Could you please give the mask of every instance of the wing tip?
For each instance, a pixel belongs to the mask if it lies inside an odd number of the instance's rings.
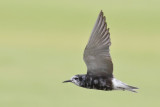
[[[99,16],[100,14],[103,18],[103,11],[101,9]]]
[[[102,16],[102,20],[103,18],[105,23],[107,26],[106,17],[105,15],[104,17],[104,13],[101,9],[99,16]],[[108,29],[106,25],[106,28],[109,32],[109,27]]]

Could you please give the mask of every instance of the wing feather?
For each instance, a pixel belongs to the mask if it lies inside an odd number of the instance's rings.
[[[84,60],[87,66],[87,74],[90,75],[99,75],[112,76],[113,68],[113,66],[111,58],[109,51],[109,48],[111,44],[110,39],[109,27],[107,30],[107,25],[105,16],[103,16],[103,12],[101,11],[98,17],[94,27],[91,34],[90,38],[84,52]]]

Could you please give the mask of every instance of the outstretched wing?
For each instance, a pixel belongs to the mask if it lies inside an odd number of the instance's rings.
[[[103,16],[103,12],[101,11],[96,22],[91,34],[90,38],[84,52],[84,60],[87,66],[87,75],[93,75],[111,76],[112,78],[113,66],[111,58],[109,51],[109,48],[111,44],[110,39],[109,27],[108,29],[105,16]]]

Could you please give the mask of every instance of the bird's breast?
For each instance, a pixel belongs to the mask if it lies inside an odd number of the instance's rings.
[[[107,78],[99,76],[98,77],[94,76],[86,76],[85,81],[84,79],[83,84],[82,82],[80,86],[86,88],[92,89],[105,90],[112,90],[112,83],[110,78]]]

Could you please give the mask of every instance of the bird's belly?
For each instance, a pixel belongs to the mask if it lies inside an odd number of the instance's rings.
[[[103,86],[94,85],[90,85],[92,86],[84,87],[85,88],[92,89],[103,90],[107,91],[112,90],[112,87],[105,86],[101,87]]]
[[[104,90],[109,91],[107,90],[112,90],[113,89],[112,86],[112,82],[110,80],[104,79],[98,78],[100,79],[92,79],[94,78],[87,80],[89,81],[84,81],[86,82],[82,85],[80,86],[82,87],[90,89]]]

